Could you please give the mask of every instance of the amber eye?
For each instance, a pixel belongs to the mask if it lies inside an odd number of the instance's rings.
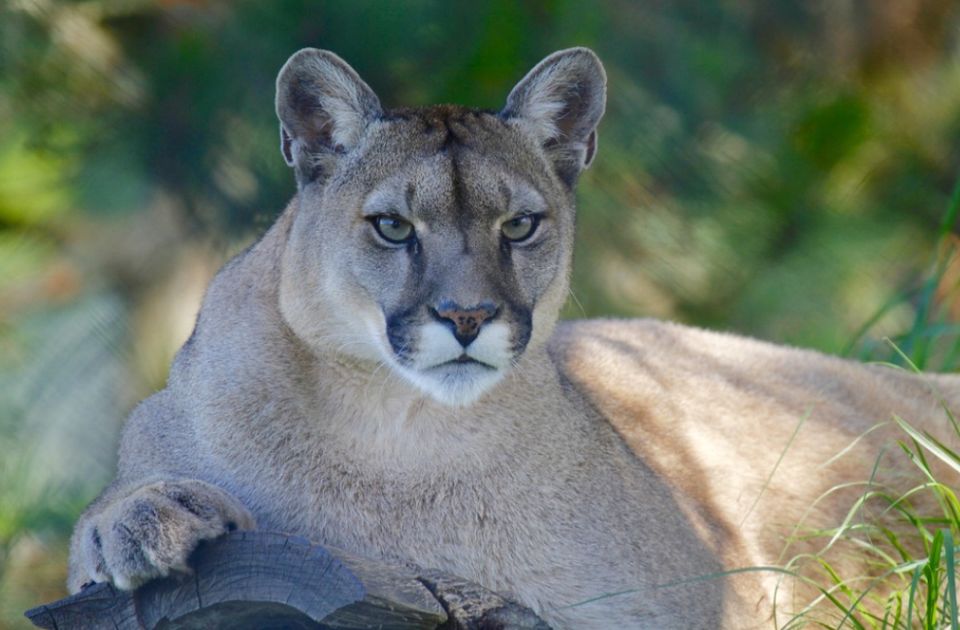
[[[378,215],[371,218],[371,222],[379,235],[385,240],[391,243],[398,244],[408,242],[414,238],[414,226],[408,221],[394,215]]]
[[[518,216],[503,223],[501,227],[502,234],[508,241],[515,242],[521,242],[530,238],[536,230],[540,221],[540,215],[526,214]]]

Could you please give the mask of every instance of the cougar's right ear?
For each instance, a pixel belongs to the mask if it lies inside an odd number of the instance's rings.
[[[276,90],[276,110],[280,122],[281,150],[286,163],[295,168],[299,185],[323,176],[333,158],[354,148],[368,125],[382,115],[382,109],[379,100],[374,92],[345,61],[331,52],[307,47],[292,55],[278,74]]]

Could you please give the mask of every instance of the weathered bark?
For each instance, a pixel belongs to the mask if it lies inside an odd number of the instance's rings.
[[[463,579],[436,571],[415,571],[316,545],[302,538],[262,532],[238,532],[201,545],[191,558],[192,574],[172,576],[153,581],[132,592],[119,591],[108,584],[95,584],[72,596],[27,611],[26,616],[38,627],[60,630],[88,628],[106,628],[126,630],[236,628],[353,629],[364,628],[470,630],[507,628],[545,630],[547,626],[531,611]]]
[[[477,584],[454,575],[435,570],[428,570],[419,572],[419,579],[442,604],[448,615],[448,620],[440,629],[445,630],[497,630],[501,629],[522,630],[550,630],[548,625],[529,609],[507,600]]]

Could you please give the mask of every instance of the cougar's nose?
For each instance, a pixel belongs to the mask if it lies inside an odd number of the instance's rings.
[[[484,322],[494,318],[498,312],[497,306],[490,302],[484,302],[468,308],[463,307],[451,300],[442,300],[435,307],[430,309],[434,317],[444,323],[451,325],[455,338],[465,349],[478,335],[481,327]]]

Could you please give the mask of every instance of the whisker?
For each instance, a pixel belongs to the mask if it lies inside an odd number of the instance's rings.
[[[374,382],[375,378],[379,371],[387,365],[387,360],[380,360],[377,364],[374,370],[370,374],[367,380],[367,383],[364,389],[364,395],[367,396],[370,392],[370,388]]]
[[[585,309],[575,294],[572,288],[568,288],[568,292],[573,301],[576,305],[580,312],[582,317],[586,318],[587,316]]]
[[[382,398],[387,385],[392,378],[396,378],[397,375],[394,370],[388,370],[385,375],[385,377],[382,382],[378,394],[378,398]]]
[[[352,346],[363,345],[367,344],[367,340],[358,340],[354,341],[349,341],[338,346],[332,351],[338,354],[343,352],[344,349]]]
[[[536,389],[533,382],[528,378],[521,366],[519,358],[512,358],[510,361],[512,372],[532,389]]]

